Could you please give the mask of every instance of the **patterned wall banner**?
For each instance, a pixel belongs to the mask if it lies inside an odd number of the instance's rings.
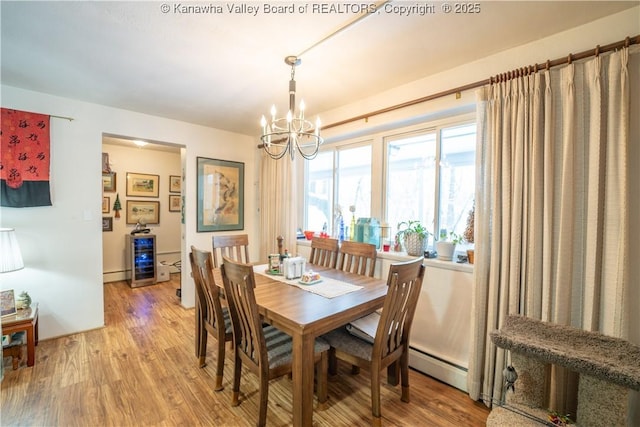
[[[2,108],[0,114],[0,206],[11,207],[24,207],[51,206],[50,187],[49,183],[50,175],[50,133],[49,128],[50,116],[34,113]]]

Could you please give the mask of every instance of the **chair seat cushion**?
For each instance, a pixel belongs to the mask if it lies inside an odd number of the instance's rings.
[[[365,360],[370,361],[372,360],[372,355],[373,345],[361,339],[356,337],[347,331],[346,327],[341,327],[323,335],[322,338],[332,347],[339,350],[353,355]]]
[[[222,311],[223,315],[225,328],[224,327],[225,333],[226,334],[231,334],[232,332],[232,323],[228,307],[222,307]]]
[[[270,369],[292,363],[292,337],[271,325],[266,325],[263,329]],[[329,350],[329,344],[321,338],[316,338],[315,343],[314,350],[316,354]]]

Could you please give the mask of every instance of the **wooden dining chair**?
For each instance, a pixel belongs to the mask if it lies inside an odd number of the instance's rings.
[[[339,244],[337,239],[314,237],[311,243],[311,251],[309,261],[312,264],[325,267],[336,268],[339,251]]]
[[[400,368],[400,379],[402,391],[401,398],[403,402],[410,402],[409,389],[408,356],[410,331],[424,276],[423,258],[391,265],[387,281],[388,289],[374,339],[372,344],[349,333],[345,327],[337,329],[322,336],[330,345],[329,364],[335,366],[335,358],[342,360],[359,367],[369,367],[371,372],[372,425],[381,426],[380,389],[381,371],[393,364],[399,362]],[[335,374],[334,368],[330,368],[330,373]]]
[[[249,242],[247,234],[240,234],[236,235],[215,235],[212,237],[213,259],[213,264],[215,268],[220,268],[222,257],[226,256],[236,261],[244,263],[250,264],[248,246]]]
[[[191,251],[189,255],[196,292],[196,357],[198,357],[199,367],[206,367],[206,356],[208,336],[209,333],[216,338],[217,344],[215,392],[223,389],[222,385],[224,368],[225,352],[225,344],[233,339],[231,320],[227,307],[223,307],[221,303],[219,288],[214,281],[212,257],[211,252],[199,250],[191,245]]]
[[[264,325],[258,311],[254,293],[255,283],[254,271],[251,265],[236,262],[224,256],[221,271],[232,321],[235,349],[232,406],[238,406],[242,363],[259,377],[259,409],[258,426],[265,426],[266,420],[269,381],[292,372],[292,362],[293,344],[291,336],[270,325]],[[323,406],[327,399],[327,373],[329,344],[317,337],[315,344],[315,355],[318,403]]]
[[[375,245],[367,243],[350,241],[343,241],[340,247],[340,256],[337,265],[337,269],[365,276],[374,277],[377,255],[377,249]]]

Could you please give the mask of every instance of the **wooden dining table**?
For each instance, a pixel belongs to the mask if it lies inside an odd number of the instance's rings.
[[[361,289],[333,298],[327,298],[274,279],[266,274],[255,273],[256,286],[255,294],[259,312],[265,321],[290,335],[293,340],[293,371],[292,375],[293,419],[293,426],[311,426],[313,415],[314,359],[314,342],[317,337],[323,334],[368,314],[382,307],[387,291],[386,280],[362,276],[330,268],[307,264],[307,270],[311,269],[322,276],[362,287]],[[218,286],[223,287],[220,271],[216,271],[216,282]]]

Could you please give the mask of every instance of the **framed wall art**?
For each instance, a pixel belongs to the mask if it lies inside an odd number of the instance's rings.
[[[197,157],[197,232],[204,232],[234,230],[244,230],[244,163]]]
[[[115,172],[112,172],[108,173],[102,173],[103,191],[106,192],[115,192],[116,190],[116,174]]]
[[[127,172],[126,194],[127,196],[140,197],[159,197],[159,175],[144,174]]]
[[[180,212],[181,210],[182,203],[181,202],[181,196],[179,195],[169,195],[169,211],[172,212]]]
[[[105,232],[113,231],[113,217],[103,217],[102,220],[102,231]]]
[[[0,292],[0,316],[6,316],[11,315],[16,313],[16,309],[14,291],[13,289]]]
[[[147,224],[159,224],[160,206],[160,201],[133,200],[126,200],[126,224],[133,224],[142,223]]]
[[[169,192],[174,193],[180,193],[181,191],[181,177],[179,176],[171,176],[170,174],[169,179]]]
[[[102,213],[109,213],[110,209],[110,197],[103,197],[102,204]]]

